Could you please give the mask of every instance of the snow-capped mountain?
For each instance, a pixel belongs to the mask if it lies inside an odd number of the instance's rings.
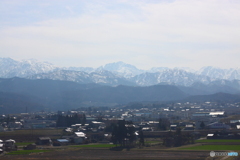
[[[116,86],[117,85],[134,85],[134,83],[128,81],[123,78],[116,75],[111,72],[103,70],[101,71],[99,71],[88,73],[81,71],[63,70],[54,70],[56,71],[45,73],[43,73],[32,75],[25,78],[32,79],[49,79],[54,80],[71,81],[81,83],[94,83],[110,85]]]
[[[78,71],[82,71],[88,73],[95,72],[93,71],[97,70],[91,67],[65,67],[62,69],[67,70]]]
[[[139,69],[132,65],[128,64],[125,63],[120,61],[121,62],[110,63],[100,67],[95,70],[106,70],[114,73],[118,75],[122,76],[126,78],[130,78],[140,74],[143,73],[144,73],[144,71]]]
[[[26,77],[34,74],[45,73],[52,71],[58,68],[59,67],[54,66],[54,65],[47,62],[40,62],[36,60],[33,59],[20,61],[16,61],[10,58],[0,58],[0,77],[2,78],[21,77]]]
[[[149,73],[147,72],[136,76],[131,79],[133,81],[137,84],[142,86],[146,86],[151,85],[162,83],[174,84],[178,85],[189,86],[193,84],[195,82],[201,82],[205,84],[209,83],[210,81],[209,77],[201,75],[199,75],[182,70],[178,69],[167,69],[162,71],[154,73]]]
[[[40,62],[36,60],[31,59],[29,60],[17,61],[10,58],[0,58],[0,78],[5,78],[18,77],[32,79],[48,79],[57,80],[72,81],[80,83],[96,83],[110,85],[134,85],[147,86],[159,84],[173,84],[177,85],[190,86],[195,83],[199,82],[205,84],[209,84],[214,81],[218,81],[218,83],[227,83],[223,80],[233,81],[236,80],[240,80],[240,68],[232,69],[222,69],[214,67],[205,67],[197,71],[192,70],[188,68],[176,68],[172,69],[165,67],[155,67],[149,70],[143,70],[139,69],[132,65],[121,62],[111,63],[102,66],[97,68],[85,67],[70,67],[60,68],[53,65],[47,62]]]
[[[120,62],[111,63],[101,66],[97,68],[87,67],[66,67],[63,69],[67,70],[80,71],[83,71],[89,73],[102,71],[104,70],[109,71],[113,73],[122,77],[129,78],[133,77],[142,73],[144,73],[144,71],[139,69],[132,65],[124,63],[125,62],[118,61]]]
[[[204,75],[210,77],[212,81],[213,80],[224,79],[229,80],[240,79],[240,68],[232,69],[234,68],[227,69],[223,69],[215,67],[207,66],[209,67],[204,67],[199,70],[200,71],[195,72],[200,75]]]
[[[152,73],[161,72],[171,69],[167,67],[154,67],[149,70],[147,70],[147,72]]]

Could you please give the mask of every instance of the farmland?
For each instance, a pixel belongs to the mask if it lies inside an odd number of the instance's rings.
[[[203,139],[201,140],[197,140],[194,142],[201,143],[240,143],[240,140],[230,139]]]
[[[227,150],[225,151],[229,150],[233,150],[236,151],[240,150],[240,146],[238,145],[197,145],[199,146],[195,146],[183,148],[180,149],[187,150],[207,150],[211,151],[222,150],[220,151]]]

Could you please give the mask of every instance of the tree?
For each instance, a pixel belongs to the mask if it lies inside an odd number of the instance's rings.
[[[111,125],[105,126],[107,127],[103,130],[106,132],[111,132],[112,133],[114,129],[114,127],[118,124],[114,123],[109,124]]]
[[[164,118],[160,118],[159,121],[158,128],[161,130],[167,130],[168,126],[169,128],[169,124],[170,124],[168,119]]]
[[[193,135],[189,134],[182,134],[181,129],[182,128],[177,128],[177,129],[175,133],[174,135],[171,131],[170,131],[163,140],[163,144],[167,147],[170,147],[175,146],[175,147],[191,143],[194,143],[194,135],[192,134]]]
[[[129,146],[133,146],[134,144],[133,143],[136,139],[135,128],[132,122],[133,121],[126,121],[125,127],[126,127],[127,132],[127,136],[126,137],[129,141]]]
[[[83,127],[86,123],[86,115],[84,113],[82,116],[81,124]]]
[[[174,146],[180,146],[184,143],[182,141],[183,137],[181,132],[181,128],[178,127],[175,134],[174,138],[174,142],[175,142]]]
[[[126,145],[125,140],[128,140],[129,141],[129,145],[132,145],[135,139],[136,139],[135,132],[135,128],[132,122],[127,121],[123,120],[119,120],[117,124],[115,125],[113,125],[112,134],[112,140],[114,144],[120,144],[120,145],[125,147]]]
[[[205,127],[205,125],[203,121],[202,121],[200,125],[201,129],[204,129]]]
[[[143,132],[141,127],[138,133],[139,133],[139,142],[140,146],[144,146],[145,145],[144,142],[144,137]]]
[[[62,115],[58,115],[56,125],[58,127],[68,127],[72,125],[73,124],[80,124],[85,125],[86,119],[85,114],[76,114],[72,115],[68,115],[64,116]]]

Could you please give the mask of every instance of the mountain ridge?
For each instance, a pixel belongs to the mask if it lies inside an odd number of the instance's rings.
[[[7,78],[18,77],[32,79],[48,79],[78,82],[79,83],[95,83],[108,85],[113,86],[121,85],[138,86],[148,86],[160,84],[164,83],[169,84],[181,85],[186,86],[190,86],[196,82],[200,82],[206,84],[210,84],[215,81],[222,80],[228,80],[232,81],[236,80],[240,80],[240,68],[221,69],[216,67],[204,67],[198,71],[194,71],[188,68],[173,68],[173,69],[166,67],[154,67],[149,70],[142,70],[132,65],[122,62],[118,62],[106,64],[97,68],[85,67],[66,67],[62,68],[55,66],[50,63],[46,62],[40,62],[36,60],[31,59],[29,60],[17,61],[10,58],[0,58],[0,78]]]

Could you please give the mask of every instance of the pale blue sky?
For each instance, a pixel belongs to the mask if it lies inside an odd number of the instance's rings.
[[[148,69],[152,67],[190,67],[196,69],[205,66],[214,66],[224,68],[231,68],[239,67],[240,53],[240,1],[234,0],[163,0],[159,1],[155,0],[78,0],[0,0],[0,57],[9,57],[17,60],[34,58],[43,61],[48,61],[59,66],[77,66],[96,67],[112,62],[121,61],[132,64],[142,69]]]

